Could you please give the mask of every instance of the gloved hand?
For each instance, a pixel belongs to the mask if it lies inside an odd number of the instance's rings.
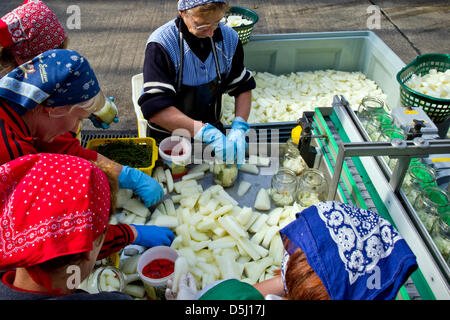
[[[117,113],[118,112],[117,108],[113,102],[114,102],[115,98],[113,97],[108,97],[108,99],[112,102],[110,103],[105,103],[105,105],[101,110],[90,115],[89,118],[95,127],[98,128],[108,129],[110,127],[109,124],[111,121],[110,119],[111,113],[116,114],[116,115],[113,119],[112,122],[117,123],[119,120]],[[103,113],[108,116],[108,123],[98,115]]]
[[[164,195],[163,189],[159,183],[154,179],[141,171],[137,169],[126,166],[124,166],[120,174],[118,179],[120,188],[128,189],[132,189],[134,193],[138,195],[144,203],[145,207],[149,207],[160,201]]]
[[[135,228],[137,232],[137,236],[133,244],[135,244],[147,247],[162,246],[170,246],[174,238],[174,233],[170,229],[166,227],[162,227],[151,225],[136,225],[132,224]]]
[[[173,280],[171,279],[167,281],[167,287],[165,292],[165,296],[167,300],[194,300],[197,294],[197,288],[195,279],[191,273],[187,272],[186,274],[181,275],[178,287],[178,292],[174,293],[172,290],[173,284]]]
[[[245,135],[250,128],[249,124],[241,117],[238,116],[233,120],[231,129],[226,138],[227,140],[227,145],[233,145],[233,153],[239,169],[244,162],[245,158],[246,148],[247,150],[247,143],[245,139]]]
[[[215,153],[215,157],[218,159],[229,162],[232,162],[234,156],[230,149],[227,153],[227,144],[226,137],[215,127],[208,123],[204,126],[195,134],[194,139],[199,140],[210,145],[213,149]]]
[[[110,126],[110,125],[104,122],[99,118],[92,114],[90,115],[89,116],[89,120],[91,120],[91,121],[96,128],[108,129]],[[114,123],[117,123],[119,120],[120,119],[116,116],[113,120]]]

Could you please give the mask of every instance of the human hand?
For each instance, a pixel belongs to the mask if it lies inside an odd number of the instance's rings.
[[[109,129],[110,125],[101,120],[98,116],[97,118],[94,114],[92,114],[89,116],[89,120],[91,120],[91,121],[96,128]],[[117,123],[119,120],[120,119],[116,116],[113,120],[114,123]]]
[[[118,179],[120,188],[128,189],[132,189],[134,193],[138,195],[143,201],[145,206],[149,207],[155,204],[161,200],[164,195],[164,192],[160,184],[154,179],[141,171],[137,169],[126,166],[123,167]]]
[[[204,126],[195,134],[194,139],[199,140],[210,145],[213,149],[215,153],[215,157],[223,161],[232,162],[233,158],[233,153],[229,151],[227,153],[227,141],[225,135],[221,132],[215,127],[208,123]]]
[[[171,279],[167,281],[167,287],[165,292],[165,296],[167,300],[194,300],[197,294],[197,288],[195,279],[191,273],[187,272],[186,274],[181,275],[178,287],[178,292],[172,292],[173,284],[173,280]]]
[[[170,246],[174,238],[174,233],[170,229],[166,227],[162,227],[151,225],[137,225],[131,224],[136,229],[137,235],[136,240],[132,243],[146,247],[163,246]]]
[[[248,123],[241,117],[238,116],[233,120],[231,129],[226,138],[228,143],[226,144],[232,146],[233,150],[233,154],[239,169],[244,162],[245,158],[245,154],[247,147],[247,143],[245,139],[245,135],[248,131],[250,127]]]
[[[113,97],[109,97],[107,101],[105,103],[104,107],[98,111],[90,115],[89,118],[93,124],[96,128],[108,129],[110,126],[109,124],[113,122],[116,123],[120,120],[119,119],[117,115],[118,114],[118,110],[114,102],[115,99]],[[114,117],[111,119],[112,115]]]

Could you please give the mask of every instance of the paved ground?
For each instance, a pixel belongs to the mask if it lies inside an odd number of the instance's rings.
[[[371,1],[305,0],[269,0],[239,1],[231,0],[230,4],[251,8],[257,12],[260,18],[253,32],[260,34],[362,30],[369,29],[368,24],[374,16],[371,6],[379,6],[381,11],[379,28],[372,30],[407,64],[419,54],[434,52],[450,53],[450,21],[448,17],[450,10],[450,1],[389,1],[375,0]],[[177,15],[175,0],[107,0],[80,0],[76,1],[44,0],[66,26],[67,32],[71,40],[70,47],[85,55],[93,66],[106,94],[114,96],[120,109],[120,122],[112,128],[117,129],[136,129],[136,122],[131,99],[131,76],[141,72],[144,56],[145,43],[150,33],[159,26]],[[1,16],[21,4],[22,0],[1,0],[0,5]],[[79,29],[73,28],[79,11]],[[85,129],[94,129],[89,121],[83,124]]]

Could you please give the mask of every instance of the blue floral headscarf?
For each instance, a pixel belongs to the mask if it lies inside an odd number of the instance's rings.
[[[178,10],[183,11],[202,5],[207,3],[218,2],[226,2],[226,0],[179,0],[178,3]]]
[[[86,101],[96,96],[100,91],[99,84],[94,72],[85,58],[75,51],[63,49],[56,49],[47,51],[37,56],[33,59],[21,65],[0,79],[0,97],[6,99],[12,103],[15,109],[24,108],[23,113],[34,108],[39,104],[54,107],[72,105]]]
[[[399,289],[417,267],[416,259],[406,242],[389,222],[381,217],[377,213],[337,202],[329,201],[312,206],[297,214],[297,219],[279,231],[283,239],[289,238],[286,256],[292,254],[298,247],[305,253],[308,263],[321,280],[325,287],[330,298],[336,300],[355,300],[394,299]]]

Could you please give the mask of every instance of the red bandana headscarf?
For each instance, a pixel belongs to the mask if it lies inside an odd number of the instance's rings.
[[[92,250],[94,240],[105,231],[108,224],[110,204],[110,189],[106,175],[96,166],[85,160],[74,156],[55,154],[33,154],[18,158],[0,167],[0,270],[6,270],[19,267],[27,268],[60,256],[74,254]]]
[[[61,45],[66,38],[64,28],[53,12],[43,3],[39,0],[25,0],[24,4],[5,15],[0,20],[0,43],[4,48],[8,48],[15,57],[19,59],[21,64],[48,50],[56,48]]]

